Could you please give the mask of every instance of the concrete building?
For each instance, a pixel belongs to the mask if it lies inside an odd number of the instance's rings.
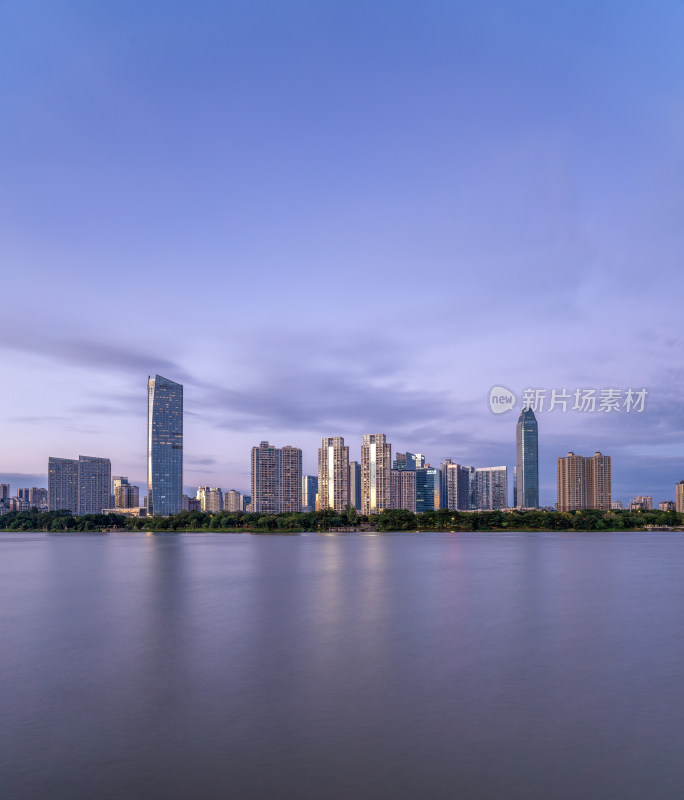
[[[441,507],[454,511],[459,510],[471,510],[474,506],[474,480],[475,468],[468,466],[464,466],[454,462],[450,459],[446,459],[440,466],[441,478]]]
[[[363,436],[361,452],[361,510],[364,515],[379,513],[385,509],[391,508],[391,470],[392,466],[391,451],[391,445],[387,443],[385,434],[368,434]]]
[[[289,513],[301,511],[301,501],[302,453],[301,449],[290,446],[278,448],[263,440],[258,447],[253,447],[251,453],[251,503],[253,512],[266,514]]]
[[[230,512],[240,512],[243,510],[242,505],[242,494],[236,490],[230,490],[224,493],[224,510]]]
[[[475,468],[473,475],[473,487],[472,506],[477,509],[484,510],[495,510],[508,508],[508,470],[506,466],[496,466],[498,467]]]
[[[148,514],[152,516],[167,516],[178,513],[182,510],[183,480],[183,386],[156,374],[155,378],[148,378],[147,473],[148,477],[147,498]]]
[[[635,496],[630,503],[630,511],[645,510],[653,510],[653,500],[652,496]]]
[[[676,484],[676,511],[680,513],[684,513],[684,480]]]
[[[404,509],[416,513],[416,471],[407,469],[391,469],[391,507],[395,509]]]
[[[610,456],[604,456],[598,451],[591,457],[585,457],[569,452],[566,457],[559,457],[557,461],[557,484],[558,500],[557,507],[559,511],[571,511],[581,509],[589,509],[610,510],[612,505],[611,462]]]
[[[659,502],[659,510],[667,512],[676,510],[676,502],[667,500],[669,501],[663,501]]]
[[[111,491],[111,461],[106,458],[79,456],[78,460],[49,457],[48,466],[48,510],[67,510],[76,515],[102,513],[102,509],[110,507]]]
[[[287,445],[282,448],[282,511],[288,513],[296,513],[302,511],[302,450],[298,448]]]
[[[211,487],[201,486],[197,488],[196,498],[200,504],[200,510],[209,513],[218,513],[223,511],[223,494],[220,487]]]
[[[114,507],[120,509],[131,509],[140,507],[139,490],[139,486],[130,484],[128,478],[124,476],[114,476],[113,481]]]
[[[36,487],[31,487],[29,495],[29,501],[32,508],[34,507],[40,510],[47,510],[48,506],[48,491],[46,488]]]
[[[349,448],[344,443],[344,437],[324,437],[318,452],[318,483],[317,510],[333,509],[337,511],[343,511],[350,503],[349,480]]]
[[[10,498],[10,483],[0,483],[0,501]]]

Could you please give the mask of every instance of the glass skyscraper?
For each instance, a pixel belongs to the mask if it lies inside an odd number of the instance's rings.
[[[529,408],[524,408],[519,417],[516,429],[517,460],[516,473],[516,506],[523,508],[539,508],[538,442],[538,424],[533,411]]]
[[[147,449],[148,495],[147,506],[149,515],[166,516],[179,513],[182,509],[183,459],[183,386],[163,377],[158,375],[148,379],[148,436]]]

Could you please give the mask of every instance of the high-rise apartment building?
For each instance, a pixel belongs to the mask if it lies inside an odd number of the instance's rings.
[[[355,461],[349,461],[349,505],[356,509],[359,512],[361,508],[361,466],[359,462]]]
[[[659,501],[659,510],[667,512],[669,511],[673,511],[676,509],[676,505],[674,501]]]
[[[221,488],[217,487],[207,487],[201,486],[197,488],[196,498],[200,504],[200,510],[209,513],[217,513],[223,511],[223,494]]]
[[[30,495],[30,490],[27,486],[26,488],[18,488],[16,497],[29,503]]]
[[[557,486],[558,498],[557,507],[559,511],[571,511],[579,509],[598,509],[607,511],[611,509],[611,458],[597,451],[592,457],[585,457],[569,452],[566,457],[559,457],[557,461]]]
[[[676,498],[675,503],[676,507],[676,511],[680,513],[684,513],[684,480],[676,484]]]
[[[182,510],[183,460],[183,385],[157,375],[148,379],[148,430],[147,434],[148,514],[156,516],[167,516],[178,513]]]
[[[242,494],[236,490],[230,490],[224,493],[224,510],[230,512],[240,512],[243,510],[242,505]]]
[[[344,437],[324,437],[318,452],[318,510],[333,509],[341,512],[350,504],[349,481],[349,448],[344,443]]]
[[[262,441],[258,447],[253,447],[251,451],[251,494],[253,511],[257,513],[274,514],[279,513],[282,507],[282,449],[270,445],[268,441]]]
[[[408,469],[391,469],[391,507],[395,509],[405,509],[415,513],[416,511],[416,471]]]
[[[474,482],[473,489],[473,507],[482,510],[496,510],[508,507],[508,469],[504,466],[483,468],[475,468],[473,478]]]
[[[464,466],[454,462],[450,459],[446,459],[441,465],[441,506],[453,511],[460,510],[469,510],[475,507],[473,498],[475,469],[470,466]]]
[[[94,457],[79,456],[78,469],[78,514],[100,514],[104,508],[111,508],[111,459]]]
[[[524,408],[519,417],[516,428],[516,451],[517,459],[515,478],[515,495],[514,505],[521,508],[539,508],[538,431],[538,424],[532,408]]]
[[[287,445],[282,448],[282,511],[286,513],[296,513],[302,511],[302,450],[298,448]]]
[[[128,478],[124,476],[114,476],[113,480],[114,508],[127,509],[140,507],[139,496],[139,486],[130,484]]]
[[[303,475],[302,478],[302,510],[308,512],[315,511],[316,507],[316,496],[318,492],[318,476]]]
[[[391,452],[391,445],[387,443],[385,434],[368,434],[363,436],[361,452],[361,481],[362,513],[366,515],[380,512],[391,507],[391,469],[392,465]]]
[[[253,447],[251,453],[251,500],[252,510],[257,513],[274,514],[285,512],[292,513],[301,510],[302,449],[289,446],[278,448],[270,445],[268,441],[262,441],[258,447]]]
[[[48,492],[46,488],[32,487],[29,494],[29,500],[31,507],[35,507],[39,509],[43,509],[48,507]]]
[[[10,499],[10,483],[0,483],[0,500]]]
[[[76,515],[102,513],[103,509],[110,507],[111,491],[111,463],[109,459],[95,457],[79,456],[78,460],[49,457],[48,467],[48,510],[67,510]]]

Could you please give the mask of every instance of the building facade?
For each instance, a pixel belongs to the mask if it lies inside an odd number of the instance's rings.
[[[224,493],[224,510],[230,512],[240,512],[243,510],[242,505],[242,494],[236,490],[230,490]]]
[[[183,386],[161,376],[157,375],[148,380],[147,474],[148,478],[147,497],[148,515],[167,516],[178,513],[182,510],[183,480]]]
[[[368,434],[363,436],[361,452],[361,510],[364,515],[379,513],[385,509],[391,508],[391,470],[392,466],[391,451],[391,445],[387,443],[385,434]]]
[[[123,509],[128,509],[140,507],[139,492],[139,486],[130,484],[127,477],[123,476],[114,476],[113,481],[114,508]]]
[[[469,510],[475,507],[473,498],[475,469],[470,466],[464,466],[454,462],[450,459],[446,459],[440,466],[442,488],[441,497],[441,506],[453,511]]]
[[[391,469],[391,507],[395,509],[404,509],[416,513],[416,470],[395,469]]]
[[[538,431],[538,424],[532,408],[524,408],[521,413],[516,428],[516,450],[515,493],[514,505],[521,508],[539,508]]]
[[[571,511],[581,509],[611,510],[612,505],[611,498],[612,491],[611,476],[611,458],[597,451],[592,457],[585,457],[569,452],[566,457],[559,457],[557,461],[557,486],[558,498],[557,507],[559,511]]]
[[[211,487],[201,486],[197,488],[196,498],[200,504],[200,510],[209,513],[218,513],[223,511],[223,494],[220,487]]]
[[[481,510],[496,510],[508,508],[508,470],[506,466],[484,468],[475,468],[473,474],[473,490],[472,507]]]
[[[296,513],[302,511],[302,450],[298,448],[287,445],[282,448],[282,511],[288,513]]]
[[[344,443],[344,437],[324,437],[318,452],[318,491],[317,510],[333,509],[337,511],[342,511],[350,504],[349,481],[349,448]]]
[[[423,513],[441,508],[441,474],[439,469],[429,466],[415,469],[416,483],[416,513]]]
[[[110,507],[111,493],[111,463],[109,459],[96,457],[79,456],[78,460],[50,457],[48,463],[48,506],[51,511],[66,510],[75,515],[89,514],[101,514],[103,509]]]
[[[251,510],[257,513],[270,514],[297,512],[301,510],[302,496],[302,450],[291,446],[280,448],[270,445],[268,441],[262,441],[258,447],[253,447],[251,453]]]
[[[318,476],[304,475],[302,478],[302,510],[307,512],[316,511],[316,496],[318,493]]]

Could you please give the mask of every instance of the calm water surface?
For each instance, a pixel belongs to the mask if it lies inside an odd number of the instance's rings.
[[[297,536],[0,534],[0,794],[12,800],[99,800],[103,798],[451,798],[651,800],[684,797],[684,542],[683,534],[510,534],[301,535]]]

